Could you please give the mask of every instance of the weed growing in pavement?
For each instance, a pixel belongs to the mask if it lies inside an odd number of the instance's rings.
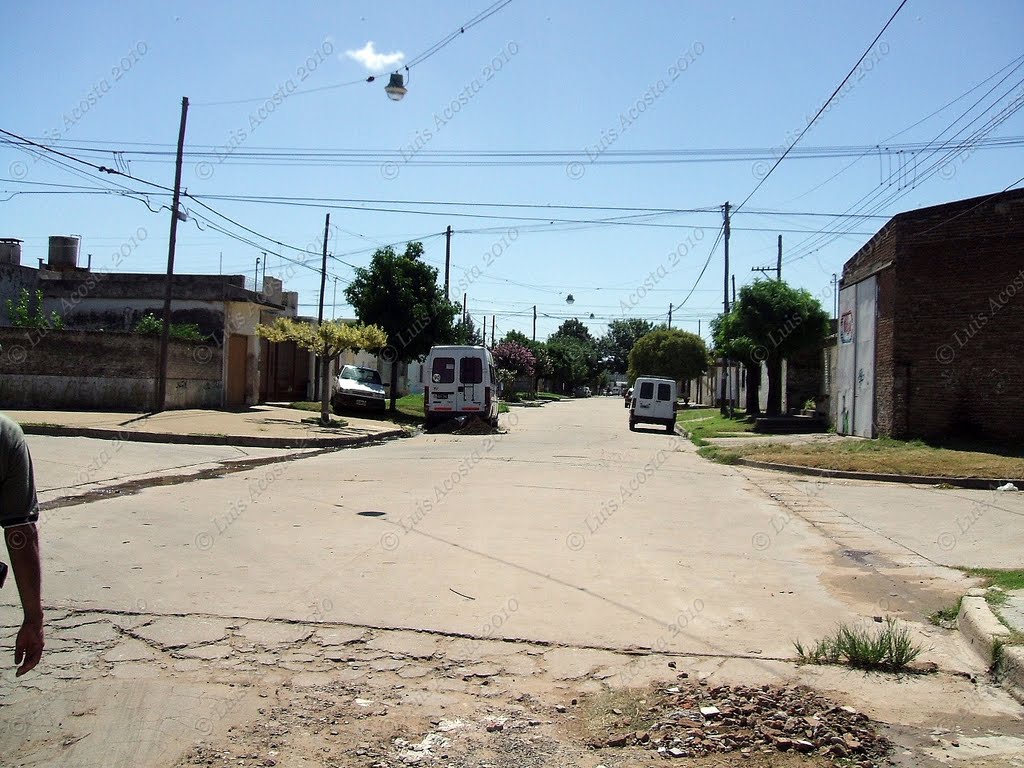
[[[938,610],[928,616],[929,623],[947,629],[955,629],[962,599],[957,601],[956,605]]]
[[[846,665],[857,669],[891,671],[904,671],[920,654],[924,648],[912,641],[909,629],[900,626],[895,618],[889,617],[874,635],[865,628],[841,624],[834,634],[820,639],[812,646],[805,646],[798,640],[793,643],[801,663]]]

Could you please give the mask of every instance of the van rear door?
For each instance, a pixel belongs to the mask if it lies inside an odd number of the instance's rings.
[[[459,361],[459,383],[457,396],[458,410],[465,412],[481,412],[485,410],[485,395],[483,361],[480,356],[462,356]]]
[[[458,407],[457,402],[456,365],[454,357],[447,357],[439,356],[432,359],[430,373],[430,380],[427,386],[427,394],[426,408],[427,412],[452,412]]]

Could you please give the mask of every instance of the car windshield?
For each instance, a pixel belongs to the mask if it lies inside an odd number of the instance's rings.
[[[371,369],[352,367],[347,366],[342,370],[341,378],[355,381],[366,384],[372,384],[381,385],[382,382],[378,371]]]

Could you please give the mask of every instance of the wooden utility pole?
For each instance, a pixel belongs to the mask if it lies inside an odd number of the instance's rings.
[[[468,315],[468,311],[467,302],[468,293],[464,291],[463,303],[462,308],[463,320],[463,324],[466,324]]]
[[[452,228],[449,224],[446,229],[446,243],[445,266],[444,287],[446,300],[450,299],[449,298],[450,263]]]
[[[672,327],[672,313],[673,307],[672,303],[670,303],[668,313],[668,328],[671,329]]]
[[[491,323],[491,343],[492,349],[495,344],[495,316],[496,315],[492,314]]]
[[[537,313],[537,309],[535,304],[533,307],[533,316],[532,337],[532,341],[536,342],[536,331]]]
[[[730,204],[727,200],[723,208],[724,222],[723,226],[724,240],[724,263],[725,264],[723,298],[724,314],[728,314],[730,310],[729,297],[729,253],[730,231]],[[721,412],[724,416],[731,412],[730,404],[731,394],[729,387],[729,359],[723,356]]]
[[[780,233],[778,236],[778,248],[776,270],[776,280],[781,281],[782,252],[782,236]]]
[[[176,243],[176,238],[182,169],[183,150],[189,102],[187,97],[183,97],[182,102],[176,159],[175,178],[172,199],[167,268],[163,312],[163,321],[160,344],[154,410],[156,412],[162,411],[165,406],[168,365],[169,333],[171,314],[172,284]]]
[[[322,250],[322,262],[318,317],[318,325],[322,325],[323,321],[323,313],[325,293],[327,258],[327,248],[329,232],[330,214],[328,211],[325,218],[325,229]],[[321,359],[318,355],[315,360],[314,400],[319,401],[321,397],[320,389],[321,381],[321,365],[326,363],[321,363]]]

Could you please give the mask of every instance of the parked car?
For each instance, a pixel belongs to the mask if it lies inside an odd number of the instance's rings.
[[[331,404],[335,414],[351,408],[377,410],[384,410],[386,403],[385,389],[378,371],[374,369],[345,364],[335,380],[335,389],[332,395]]]
[[[592,396],[592,389],[588,386],[580,386],[575,388],[574,392],[574,396],[579,398],[588,397]]]
[[[677,404],[677,389],[675,380],[661,377],[639,376],[634,383],[633,394],[630,403],[629,428],[633,431],[638,423],[645,423],[661,425],[670,433],[675,431]]]
[[[450,418],[475,415],[496,427],[498,423],[497,377],[491,352],[482,346],[466,346],[448,345],[432,347],[424,363],[424,415],[426,424],[430,426]]]

